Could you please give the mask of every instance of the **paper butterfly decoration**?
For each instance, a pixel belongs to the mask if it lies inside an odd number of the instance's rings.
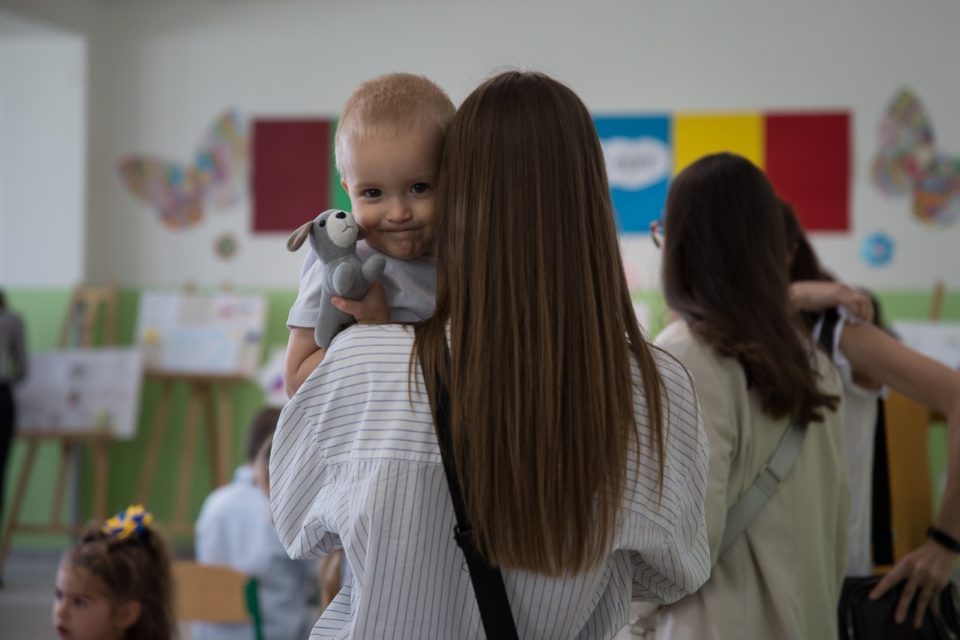
[[[896,95],[880,125],[880,147],[871,171],[874,184],[882,191],[890,195],[912,195],[913,214],[923,222],[946,226],[960,218],[960,159],[947,156],[936,149],[932,128],[925,110],[919,100],[911,91],[904,89]]]
[[[224,208],[232,206],[241,197],[246,178],[247,142],[239,116],[233,111],[226,111],[218,117],[203,139],[195,157],[193,166],[185,166],[146,156],[131,156],[123,158],[118,166],[121,177],[130,191],[155,208],[163,225],[172,230],[184,229],[199,223],[207,207]]]

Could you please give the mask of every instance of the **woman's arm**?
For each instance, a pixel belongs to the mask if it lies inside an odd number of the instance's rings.
[[[872,325],[846,325],[841,335],[840,349],[850,362],[854,371],[882,383],[946,416],[949,435],[949,451],[946,489],[935,525],[956,539],[960,539],[960,372],[955,371],[912,350]],[[878,597],[903,579],[909,578],[895,616],[898,622],[905,620],[912,598],[917,597],[914,620],[918,627],[929,602],[946,584],[955,569],[958,555],[929,539],[924,545],[905,556],[877,586],[871,595]]]

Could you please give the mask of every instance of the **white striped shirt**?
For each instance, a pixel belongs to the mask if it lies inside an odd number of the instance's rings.
[[[408,382],[414,331],[401,325],[368,325],[349,328],[335,339],[319,368],[307,379],[283,411],[275,436],[270,464],[273,511],[279,535],[292,558],[316,558],[342,546],[354,571],[353,583],[346,585],[316,623],[310,638],[483,638],[482,625],[464,558],[452,535],[455,519],[419,365],[414,386]],[[679,363],[662,352],[654,351],[665,385],[666,442],[662,500],[658,506],[657,465],[645,446],[639,460],[634,446],[629,449],[627,481],[613,544],[605,563],[579,574],[561,579],[508,569],[502,573],[520,638],[612,638],[627,622],[630,598],[672,602],[700,587],[709,575],[710,560],[705,527],[704,500],[708,458],[707,441],[691,379]],[[640,441],[647,443],[648,422],[642,390],[634,392]],[[639,388],[639,369],[634,368],[635,388]]]

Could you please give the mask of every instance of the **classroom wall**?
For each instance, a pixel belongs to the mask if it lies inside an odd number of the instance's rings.
[[[922,7],[893,0],[781,4],[751,0],[682,2],[618,0],[590,3],[555,1],[460,3],[424,0],[406,2],[329,0],[324,2],[254,1],[117,1],[88,4],[86,19],[62,2],[12,0],[20,9],[91,30],[91,142],[88,277],[128,285],[176,286],[188,281],[213,285],[228,282],[258,286],[285,286],[295,277],[300,258],[284,252],[279,235],[252,235],[249,200],[227,210],[210,212],[198,228],[177,232],[162,229],[152,211],[129,193],[117,177],[117,160],[128,154],[144,154],[187,164],[215,115],[231,106],[247,117],[298,115],[331,116],[358,81],[394,69],[414,70],[438,80],[457,102],[488,73],[510,66],[542,69],[569,83],[596,113],[640,113],[689,110],[847,109],[853,114],[853,228],[850,234],[817,234],[814,240],[826,263],[848,280],[877,288],[929,288],[938,277],[957,287],[953,249],[960,237],[960,224],[945,228],[925,227],[911,218],[908,200],[883,197],[866,177],[877,144],[877,125],[896,89],[910,85],[927,105],[940,149],[960,149],[960,121],[950,118],[960,103],[960,85],[946,81],[941,62],[960,57],[960,42],[954,36],[960,17],[960,6],[949,0],[931,0]],[[656,288],[658,257],[645,234],[623,239],[637,289]],[[870,268],[859,256],[864,236],[879,230],[895,238],[895,261],[888,267]],[[235,234],[239,252],[229,262],[216,258],[211,246],[221,233]]]
[[[85,276],[86,225],[86,46],[81,36],[50,28],[7,11],[0,11],[0,282],[5,286],[64,286],[80,282]]]
[[[70,227],[83,239],[81,267],[45,243],[32,264],[66,273],[75,268],[90,282],[121,284],[121,342],[130,343],[140,291],[149,287],[177,287],[188,281],[213,288],[227,282],[270,298],[267,345],[281,344],[301,257],[284,251],[282,234],[252,235],[249,198],[229,209],[209,212],[200,226],[180,233],[162,228],[152,211],[128,192],[116,174],[119,158],[139,153],[187,164],[210,123],[223,108],[234,107],[245,117],[333,116],[357,82],[383,72],[406,69],[433,77],[459,102],[482,78],[506,66],[544,70],[573,86],[594,113],[625,114],[698,110],[848,109],[853,115],[853,228],[850,234],[817,234],[813,239],[828,265],[849,280],[877,288],[891,318],[924,318],[928,312],[933,279],[943,276],[949,288],[960,289],[955,251],[960,228],[928,229],[911,220],[907,201],[883,198],[868,182],[867,171],[876,148],[876,126],[896,89],[911,85],[927,104],[941,149],[960,150],[960,123],[950,118],[960,104],[960,85],[945,80],[944,62],[960,56],[960,6],[949,0],[929,0],[922,7],[892,0],[782,4],[751,0],[669,2],[628,0],[453,3],[440,0],[316,0],[0,0],[0,5],[86,42],[88,110],[79,114],[86,137],[78,142],[89,160],[80,196],[71,199]],[[32,350],[52,348],[65,310],[70,281],[53,286],[38,281],[12,287],[11,305],[25,312]],[[145,445],[144,430],[155,408],[156,389],[146,384],[138,439],[112,448],[110,506],[118,508],[132,499]],[[652,306],[651,334],[663,324],[663,302],[657,290],[658,254],[646,235],[622,239],[637,295]],[[880,229],[897,239],[897,258],[890,267],[871,269],[858,258],[862,236]],[[166,442],[152,507],[162,516],[170,512],[179,431]],[[28,495],[28,519],[43,519],[55,467],[52,448],[40,460],[39,482]],[[7,13],[0,13],[0,97],[10,82],[24,84],[47,75],[43,67],[18,65],[11,80],[4,37]],[[0,207],[0,284],[10,280],[5,258],[28,247]],[[237,389],[234,428],[239,442],[262,396],[253,384]],[[238,252],[231,261],[219,260],[211,250],[215,237],[227,231],[238,239]],[[960,292],[947,295],[944,317],[960,320]],[[11,131],[0,124],[0,162],[21,158],[5,152]],[[49,197],[77,191],[73,183],[57,181]],[[195,509],[209,488],[200,476],[193,494]],[[22,458],[22,448],[16,448],[8,491]],[[0,176],[0,204],[8,187],[5,164]],[[942,433],[931,439],[933,452],[943,454]],[[183,417],[184,402],[178,395],[172,415]],[[43,538],[25,536],[17,545],[40,544]],[[0,123],[7,102],[0,98]]]

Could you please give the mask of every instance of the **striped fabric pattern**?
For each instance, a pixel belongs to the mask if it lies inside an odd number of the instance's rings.
[[[414,364],[415,380],[410,382],[413,329],[399,325],[355,326],[339,334],[321,364],[286,406],[275,434],[270,465],[273,512],[280,538],[292,558],[315,558],[343,547],[354,572],[353,584],[346,585],[316,623],[310,638],[483,638],[483,631],[467,568],[452,535],[455,520],[419,366]],[[655,351],[666,389],[666,453],[663,492],[658,505],[657,464],[644,445],[639,458],[632,447],[618,530],[606,562],[576,576],[555,578],[505,569],[506,590],[521,638],[612,638],[627,622],[630,598],[670,603],[695,590],[708,578],[710,566],[704,511],[708,447],[691,378],[679,363],[663,352]],[[640,439],[647,443],[647,417],[643,396],[637,393],[635,403]]]

